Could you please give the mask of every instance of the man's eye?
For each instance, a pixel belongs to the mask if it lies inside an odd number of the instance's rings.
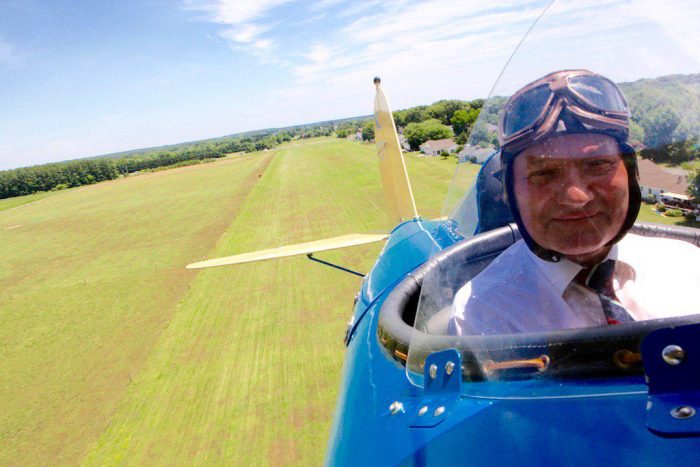
[[[598,159],[590,161],[586,164],[588,169],[592,173],[597,174],[601,174],[605,173],[611,169],[616,165],[616,161],[612,161],[607,159]]]
[[[544,183],[552,179],[556,176],[556,170],[552,169],[540,169],[542,170],[537,170],[529,173],[527,179],[534,183]]]

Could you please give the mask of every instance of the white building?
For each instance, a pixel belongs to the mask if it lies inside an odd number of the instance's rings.
[[[446,139],[434,140],[429,140],[424,143],[419,147],[421,152],[427,155],[438,156],[444,151],[451,154],[456,152],[457,145],[451,137]]]
[[[649,159],[638,159],[639,177],[639,183],[643,198],[650,194],[654,195],[656,201],[661,201],[663,196],[667,199],[678,198],[678,201],[687,201],[691,199],[686,195],[688,186],[688,178],[687,174],[678,172],[673,173],[657,165]]]
[[[458,158],[460,162],[472,161],[479,164],[483,164],[496,150],[495,148],[491,147],[486,148],[482,148],[478,146],[466,145],[458,154]]]

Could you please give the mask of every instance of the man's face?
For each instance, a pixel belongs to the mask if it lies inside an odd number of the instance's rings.
[[[516,202],[526,230],[536,242],[544,248],[558,252],[578,263],[584,263],[602,260],[608,250],[605,245],[615,237],[623,225],[627,212],[629,195],[627,172],[621,157],[619,147],[615,139],[607,135],[591,134],[568,134],[549,138],[526,149],[514,159],[513,173]]]

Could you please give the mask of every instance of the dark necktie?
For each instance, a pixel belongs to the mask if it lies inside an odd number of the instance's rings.
[[[574,281],[591,289],[597,294],[601,302],[602,308],[607,320],[608,324],[618,324],[624,322],[632,322],[634,320],[621,304],[614,291],[612,280],[615,267],[615,260],[608,260],[597,265],[593,268],[585,268],[581,271],[577,275]]]

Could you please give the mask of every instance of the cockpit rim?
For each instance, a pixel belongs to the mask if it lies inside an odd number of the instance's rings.
[[[658,329],[700,322],[700,314],[681,317],[666,318],[602,327],[567,329],[554,332],[476,336],[456,336],[428,334],[414,329],[415,310],[423,281],[430,272],[446,262],[465,257],[481,259],[486,255],[497,256],[494,251],[484,247],[484,243],[490,243],[501,251],[520,238],[516,224],[509,225],[468,238],[442,251],[406,276],[391,292],[380,308],[377,335],[382,348],[402,366],[407,365],[409,352],[420,352],[419,361],[424,361],[426,356],[434,351],[456,348],[462,356],[462,376],[464,381],[508,380],[538,377],[626,376],[643,374],[643,365],[639,348],[646,334]],[[630,232],[642,236],[670,238],[684,240],[700,247],[700,230],[682,226],[668,226],[637,222]],[[519,360],[523,365],[508,366],[507,362],[515,349],[521,351]],[[410,348],[413,333],[420,333],[421,349]],[[495,363],[499,374],[492,374],[483,362]],[[504,365],[498,366],[498,357],[502,354]],[[567,356],[560,361],[557,356]],[[544,364],[537,364],[538,358]],[[413,368],[419,373],[421,368]]]

